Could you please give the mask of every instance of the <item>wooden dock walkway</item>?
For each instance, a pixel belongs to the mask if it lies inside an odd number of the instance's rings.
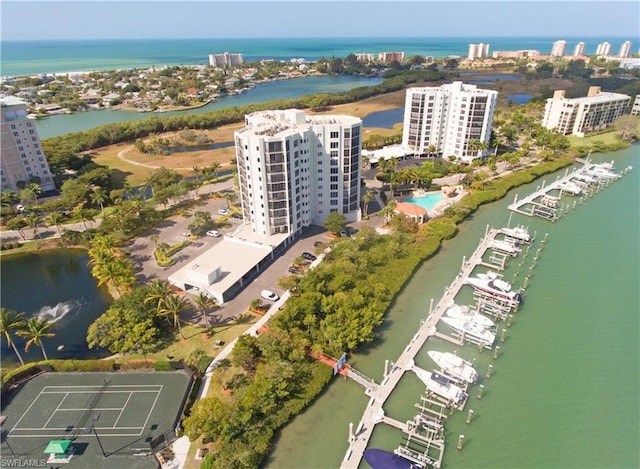
[[[464,261],[460,272],[445,291],[442,297],[405,348],[384,380],[369,393],[370,399],[358,426],[358,430],[350,439],[350,445],[341,464],[341,469],[356,469],[359,465],[376,424],[385,421],[383,406],[386,401],[404,374],[410,367],[415,357],[429,337],[437,334],[436,325],[464,284],[464,279],[470,275],[475,267],[483,262],[483,256],[500,230],[496,229],[490,229],[469,259]]]

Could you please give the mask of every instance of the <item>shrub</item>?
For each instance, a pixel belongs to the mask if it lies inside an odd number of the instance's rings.
[[[160,360],[162,361],[157,361],[154,363],[154,367],[155,371],[171,371],[171,366],[169,362],[165,360]]]

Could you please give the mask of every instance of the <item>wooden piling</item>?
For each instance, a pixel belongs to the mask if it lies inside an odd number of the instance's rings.
[[[462,450],[463,445],[464,435],[460,435],[458,441],[457,446],[457,450]]]

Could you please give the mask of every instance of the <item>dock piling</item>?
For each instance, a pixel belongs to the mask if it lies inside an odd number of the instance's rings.
[[[502,328],[501,337],[500,336],[500,341],[504,343],[506,336],[506,328]]]
[[[467,424],[470,424],[474,413],[475,412],[471,409],[470,409],[467,416],[466,421]]]
[[[500,350],[500,346],[496,346],[494,350],[494,354],[493,355],[494,360],[498,358]]]
[[[480,385],[478,391],[477,396],[476,396],[478,400],[481,400],[482,398],[484,387],[484,385]]]
[[[458,450],[462,450],[463,445],[464,435],[460,435],[458,440],[457,447]]]
[[[493,369],[493,365],[491,363],[488,367],[487,373],[486,376],[487,379],[490,379],[492,374]]]

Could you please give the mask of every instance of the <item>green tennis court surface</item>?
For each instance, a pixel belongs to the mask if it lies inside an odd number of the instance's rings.
[[[46,373],[30,380],[13,393],[8,402],[3,403],[2,415],[6,417],[2,427],[2,460],[30,460],[46,458],[43,450],[51,439],[71,440],[76,454],[65,467],[125,467],[130,468],[157,467],[157,461],[150,455],[154,448],[174,438],[174,431],[190,388],[191,378],[182,371],[169,372],[141,373]],[[8,462],[2,461],[4,467]]]

